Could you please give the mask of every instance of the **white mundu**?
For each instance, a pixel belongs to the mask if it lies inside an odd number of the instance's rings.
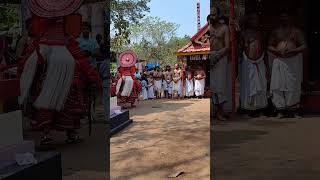
[[[155,82],[155,90],[158,91],[162,91],[163,87],[162,89],[162,80],[157,80],[153,81]]]
[[[286,58],[280,58],[278,57],[273,60],[271,80],[270,91],[273,97],[272,101],[277,108],[280,109],[291,107],[298,105],[300,101],[301,93],[301,85],[303,77],[303,65],[302,67],[303,57],[301,53],[297,55],[292,57]]]
[[[181,95],[181,79],[176,82],[173,81],[172,88],[172,92],[176,92],[175,91],[180,95]]]
[[[194,95],[194,83],[193,79],[190,80],[186,79],[185,91],[186,93],[184,94],[188,97],[190,97]]]
[[[240,88],[241,86],[240,94],[240,98],[241,106],[243,109],[250,110],[255,110],[265,108],[267,105],[267,89],[266,68],[264,62],[264,52],[260,58],[254,61],[248,58],[244,52],[243,54],[243,59],[241,64],[240,79]]]
[[[205,83],[205,79],[197,80],[196,78],[195,82],[194,91],[195,91],[195,95],[198,96],[202,96],[204,95]]]
[[[210,78],[213,85],[214,97],[215,95],[214,102],[216,104],[222,104],[227,102],[228,100],[228,85],[227,83],[229,79],[228,70],[228,56],[223,56],[219,61],[213,68],[213,69],[210,74],[211,77]],[[213,55],[217,52],[213,51],[212,50],[211,55]]]

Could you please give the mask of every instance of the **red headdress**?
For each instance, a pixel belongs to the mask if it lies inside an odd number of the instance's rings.
[[[28,5],[32,13],[33,13],[38,16],[46,18],[61,17],[66,16],[73,13],[74,12],[78,9],[79,9],[83,1],[84,0],[28,0]]]

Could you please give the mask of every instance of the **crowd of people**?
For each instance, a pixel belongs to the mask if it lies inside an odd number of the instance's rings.
[[[162,68],[158,66],[154,68],[145,67],[141,73],[137,68],[134,74],[135,79],[137,79],[141,87],[141,91],[139,93],[140,100],[149,100],[166,98],[169,99],[195,98],[203,98],[205,94],[205,84],[206,74],[201,65],[194,69],[190,67],[182,68],[179,64],[175,64],[175,66],[173,69],[169,64]],[[111,81],[111,82],[115,88],[117,82],[121,77],[121,73],[119,72]],[[117,96],[115,89],[111,90],[111,96]]]
[[[237,29],[239,62],[238,77],[240,81],[240,108],[249,112],[250,116],[255,117],[259,116],[264,112],[270,112],[266,115],[274,116],[281,112],[282,117],[289,118],[295,117],[300,104],[301,88],[302,81],[303,53],[306,48],[304,33],[293,22],[292,13],[286,9],[282,9],[279,13],[279,25],[274,27],[269,37],[261,27],[260,17],[257,12],[248,13],[244,19],[241,29]],[[214,94],[213,99],[216,111],[216,118],[219,120],[224,120],[228,117],[224,108],[226,104],[231,102],[229,96],[232,86],[230,66],[231,65],[229,56],[230,52],[230,36],[229,25],[236,22],[226,23],[221,16],[218,8],[213,8],[212,12],[208,17],[208,21],[210,25],[210,44],[211,48],[210,59],[212,70],[211,74]]]

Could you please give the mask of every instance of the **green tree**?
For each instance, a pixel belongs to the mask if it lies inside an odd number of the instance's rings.
[[[130,33],[131,33],[129,37],[131,44],[126,45],[126,48],[131,48],[137,53],[139,58],[152,62],[158,61],[161,64],[167,63],[171,64],[176,61],[176,57],[175,53],[177,49],[184,45],[185,41],[181,42],[180,38],[177,37],[176,32],[179,26],[179,25],[170,22],[164,21],[157,17],[145,17],[140,24],[135,24],[129,27]]]
[[[0,4],[0,30],[7,30],[19,24],[19,17],[17,11],[17,7],[16,5],[6,4]]]
[[[130,31],[128,29],[131,24],[135,24],[139,23],[142,18],[144,17],[146,12],[149,12],[150,8],[149,10],[148,4],[151,0],[111,0],[110,2],[110,6],[111,26],[113,27],[112,31],[114,34],[111,41],[111,47],[113,51],[119,52],[124,44],[130,43],[129,40]]]

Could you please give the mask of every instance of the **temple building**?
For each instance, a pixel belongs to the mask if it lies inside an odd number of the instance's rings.
[[[209,88],[210,86],[210,67],[208,66],[209,62],[209,54],[210,50],[209,37],[210,37],[209,30],[209,25],[207,24],[201,28],[190,40],[186,45],[177,51],[177,53],[178,61],[182,63],[191,68],[191,70],[196,70],[197,66],[201,66],[206,72],[206,87]]]

